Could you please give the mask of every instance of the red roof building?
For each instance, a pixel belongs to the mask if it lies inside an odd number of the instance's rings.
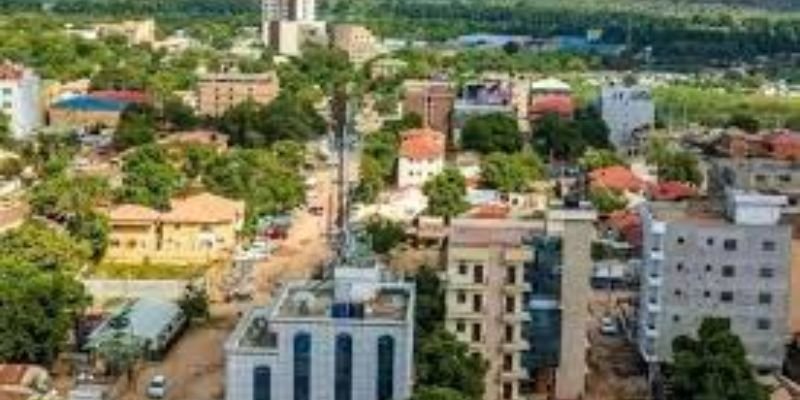
[[[418,160],[439,158],[444,156],[445,150],[445,139],[443,134],[429,128],[422,128],[405,131],[401,134],[400,157]]]
[[[549,114],[555,114],[562,118],[569,119],[573,117],[575,110],[575,105],[573,100],[569,94],[547,94],[546,95],[538,96],[532,99],[529,111],[529,117],[531,120],[535,120]]]
[[[142,91],[132,90],[99,90],[90,92],[89,96],[100,99],[128,103],[144,104],[149,103],[151,99],[148,94]]]
[[[672,181],[668,181],[666,182],[660,182],[649,187],[649,195],[652,200],[663,201],[678,201],[694,197],[697,193],[696,188],[690,184],[684,182]]]
[[[782,160],[793,161],[800,161],[800,133],[788,131],[780,131],[765,136],[763,140],[765,148],[773,158]]]
[[[642,236],[642,224],[640,215],[637,212],[629,210],[614,211],[609,215],[606,221],[606,226],[619,234],[622,239],[633,247],[636,248],[641,248],[643,239]]]
[[[644,182],[629,169],[622,166],[613,166],[595,170],[589,173],[592,188],[593,187],[599,187],[621,191],[634,192],[639,192],[643,190],[645,186]]]

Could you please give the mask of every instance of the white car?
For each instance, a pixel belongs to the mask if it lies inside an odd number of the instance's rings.
[[[146,392],[148,398],[155,399],[162,399],[166,397],[167,385],[166,377],[163,375],[155,375],[150,381],[147,387]]]
[[[601,325],[600,330],[602,334],[611,336],[618,334],[618,327],[616,322],[613,317],[606,316],[601,319]]]

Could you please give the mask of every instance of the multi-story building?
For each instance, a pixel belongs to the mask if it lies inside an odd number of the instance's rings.
[[[269,306],[253,308],[243,317],[225,345],[226,361],[226,400],[382,400],[410,398],[412,386],[415,290],[413,285],[388,277],[385,271],[376,267],[361,268],[337,266],[332,280],[291,282],[285,285]]]
[[[428,180],[442,171],[444,167],[445,145],[445,138],[443,134],[428,128],[421,128],[402,132],[398,160],[397,183],[399,188],[420,187]]]
[[[219,116],[232,107],[249,100],[262,104],[268,104],[277,97],[280,87],[278,78],[275,72],[258,74],[226,73],[208,74],[201,76],[198,83],[197,94],[198,114],[209,116]]]
[[[709,161],[708,176],[708,190],[711,195],[719,199],[724,198],[726,189],[731,188],[743,190],[785,195],[787,199],[787,206],[784,211],[793,214],[800,214],[800,170],[796,162],[769,158],[734,158],[716,158]]]
[[[263,21],[302,21],[311,22],[316,20],[316,0],[262,0],[262,17]]]
[[[525,398],[531,395],[552,396],[559,399],[578,399],[583,395],[587,370],[586,362],[589,285],[591,268],[590,245],[593,238],[595,213],[586,209],[549,210],[546,219],[534,220],[496,219],[456,219],[452,221],[447,250],[446,283],[446,327],[473,350],[482,354],[489,364],[486,380],[485,400],[508,400]]]
[[[637,151],[647,132],[655,125],[655,105],[649,89],[641,86],[632,86],[613,84],[605,86],[601,89],[600,102],[601,115],[609,129],[609,140],[619,150],[625,152]]]
[[[377,39],[369,29],[361,25],[347,24],[339,24],[332,27],[331,37],[333,46],[347,53],[349,60],[356,65],[360,65],[376,57],[380,52],[380,45]]]
[[[115,23],[105,23],[94,25],[98,37],[121,36],[125,38],[127,42],[133,45],[148,44],[153,44],[156,40],[156,25],[154,19],[146,19],[141,21],[133,20],[128,20]]]
[[[422,119],[423,125],[445,134],[449,135],[451,131],[451,119],[453,110],[455,95],[454,91],[450,83],[445,81],[425,80],[414,80],[404,82],[404,91],[403,112],[407,114],[413,113],[419,115]]]
[[[643,239],[638,335],[640,351],[650,364],[672,361],[672,342],[677,336],[695,334],[703,319],[709,317],[729,318],[733,332],[741,338],[751,363],[761,369],[779,369],[783,362],[788,330],[791,227],[779,222],[786,198],[738,191],[729,191],[724,208],[714,210],[709,203],[651,203],[641,207]]]
[[[505,114],[515,119],[517,112],[513,103],[513,89],[512,82],[500,80],[485,80],[465,84],[459,95],[455,100],[452,121],[453,141],[458,144],[460,140],[460,133],[466,123],[470,118],[482,115],[498,113]]]
[[[262,0],[262,39],[265,44],[280,54],[295,56],[300,54],[302,44],[308,41],[322,41],[325,37],[325,22],[316,21],[316,0]]]
[[[238,242],[238,234],[243,226],[245,214],[245,202],[231,200],[207,193],[172,200],[170,210],[161,211],[138,205],[128,204],[117,206],[109,211],[109,244],[104,260],[113,263],[125,263],[138,264],[150,262],[155,263],[178,264],[207,263],[230,258]]]
[[[13,136],[18,139],[31,136],[42,123],[42,115],[39,101],[40,79],[32,70],[19,65],[8,63],[0,63],[0,113],[4,114],[9,118],[10,130]]]

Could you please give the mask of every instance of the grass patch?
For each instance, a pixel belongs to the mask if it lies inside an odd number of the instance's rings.
[[[204,274],[208,267],[207,265],[187,265],[165,264],[132,264],[102,263],[95,266],[90,272],[91,278],[104,279],[126,279],[149,280],[186,280],[196,278]]]

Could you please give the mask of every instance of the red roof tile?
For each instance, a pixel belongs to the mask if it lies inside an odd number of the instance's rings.
[[[501,219],[506,218],[509,214],[510,210],[510,206],[505,204],[491,203],[480,205],[472,209],[469,214],[471,218],[484,219]]]
[[[624,191],[636,192],[642,190],[644,186],[644,182],[631,171],[627,168],[622,166],[613,166],[605,168],[599,169],[590,172],[589,176],[593,187],[602,187]]]
[[[141,104],[150,102],[150,98],[148,94],[142,91],[130,90],[100,90],[98,91],[93,91],[88,94],[92,97],[107,100],[111,100],[120,102],[135,103]]]
[[[666,182],[663,182],[650,186],[649,191],[650,197],[655,200],[664,201],[675,201],[690,198],[696,195],[697,191],[695,187],[688,183],[673,181]]]
[[[575,108],[574,102],[569,95],[561,94],[547,94],[534,99],[529,110],[531,116],[536,117],[548,114],[556,114],[564,118],[571,118],[574,112]]]
[[[407,130],[401,134],[400,157],[416,159],[430,159],[444,156],[445,150],[444,135],[440,132],[427,128]]]

